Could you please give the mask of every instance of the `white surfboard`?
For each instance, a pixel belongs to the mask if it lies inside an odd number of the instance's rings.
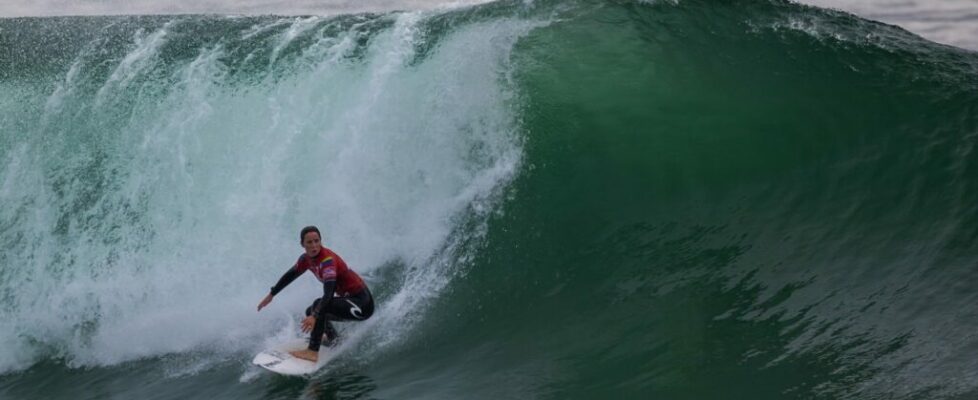
[[[310,361],[297,358],[288,353],[289,351],[300,350],[308,347],[308,338],[295,338],[280,344],[276,345],[257,354],[253,360],[253,364],[260,366],[270,371],[285,375],[307,375],[315,372],[318,368],[317,363]]]

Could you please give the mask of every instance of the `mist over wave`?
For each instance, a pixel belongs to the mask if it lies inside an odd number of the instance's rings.
[[[334,15],[369,12],[411,11],[440,9],[487,3],[487,0],[376,0],[372,1],[326,0],[283,1],[277,0],[208,0],[159,2],[144,0],[103,0],[82,2],[58,0],[13,0],[0,4],[0,17],[87,15],[231,14],[239,15]],[[978,3],[969,0],[797,0],[798,3],[843,10],[854,13],[862,17],[897,25],[937,42],[974,50],[978,49]],[[643,0],[649,4],[660,0]]]
[[[279,328],[319,290],[311,281],[299,281],[266,312],[256,315],[252,307],[300,252],[296,230],[309,223],[322,226],[326,242],[369,278],[384,265],[401,265],[414,273],[383,283],[379,316],[367,324],[379,341],[395,340],[415,313],[451,278],[458,242],[478,234],[477,228],[448,239],[461,218],[474,222],[490,211],[493,194],[518,168],[521,152],[505,77],[509,48],[530,25],[520,20],[473,23],[436,38],[427,38],[422,14],[402,13],[379,16],[276,18],[107,18],[64,21],[100,30],[79,44],[66,37],[55,50],[66,63],[24,79],[6,80],[3,85],[2,230],[3,344],[0,366],[6,371],[24,368],[45,357],[63,358],[71,365],[107,365],[138,358],[215,346],[231,351],[255,349],[256,339]],[[29,35],[38,39],[48,27],[43,25]],[[31,73],[30,66],[17,65],[18,72]]]
[[[292,1],[272,0],[217,0],[156,2],[144,0],[103,0],[79,2],[59,0],[47,0],[31,1],[13,0],[0,5],[0,17],[79,15],[146,15],[169,14],[228,14],[251,15],[332,15],[371,12],[413,11],[487,3],[487,0],[374,0],[369,2],[349,0],[296,0]]]
[[[896,25],[936,42],[978,51],[978,3],[968,0],[929,0],[925,1],[915,0],[876,0],[860,1],[838,0],[805,0],[799,2],[823,7],[829,7],[848,11],[863,17]]]
[[[896,25],[934,41],[973,50],[978,50],[978,3],[970,0],[868,0],[862,1],[840,0],[804,0],[798,2],[819,6],[839,9],[854,13],[863,17]]]

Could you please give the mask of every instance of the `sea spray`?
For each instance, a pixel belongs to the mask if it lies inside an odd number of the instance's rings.
[[[6,111],[7,119],[41,120],[26,132],[4,130],[5,151],[3,241],[8,245],[4,255],[5,321],[3,369],[21,369],[43,357],[63,358],[71,365],[104,365],[215,346],[231,351],[250,350],[320,292],[311,281],[296,283],[263,314],[254,314],[253,305],[299,253],[294,230],[306,224],[320,224],[327,243],[369,278],[380,266],[403,263],[411,273],[389,292],[379,291],[381,312],[368,329],[350,335],[383,337],[385,343],[410,330],[410,323],[453,276],[454,257],[462,250],[449,244],[449,235],[473,207],[490,211],[491,196],[512,177],[520,162],[520,138],[511,108],[507,72],[510,48],[533,24],[516,20],[471,25],[441,37],[427,38],[419,33],[427,16],[418,12],[369,17],[252,19],[249,24],[232,23],[221,32],[197,32],[205,24],[222,23],[223,18],[177,17],[154,28],[133,28],[130,44],[99,59],[90,59],[103,38],[81,48],[64,73],[47,77],[50,94],[36,93],[44,113]],[[239,76],[250,63],[268,65],[253,78]],[[421,58],[415,52],[420,45],[431,48]],[[105,21],[125,25],[129,19]]]

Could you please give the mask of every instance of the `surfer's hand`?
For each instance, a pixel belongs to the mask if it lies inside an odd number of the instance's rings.
[[[257,310],[259,311],[266,306],[271,302],[273,298],[273,294],[268,294],[258,305]]]
[[[301,328],[302,332],[307,333],[311,331],[313,329],[316,319],[314,316],[309,316],[305,318],[304,318],[301,323]]]

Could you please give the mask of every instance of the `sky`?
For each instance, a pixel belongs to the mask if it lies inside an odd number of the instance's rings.
[[[170,0],[166,1],[154,0],[1,0],[0,5],[0,17],[72,15],[163,14],[197,14],[201,13],[242,14],[328,15],[345,13],[399,10],[429,9],[444,5],[481,3],[487,0]],[[846,11],[871,19],[900,26],[930,40],[978,51],[978,0],[797,0],[803,3]]]

